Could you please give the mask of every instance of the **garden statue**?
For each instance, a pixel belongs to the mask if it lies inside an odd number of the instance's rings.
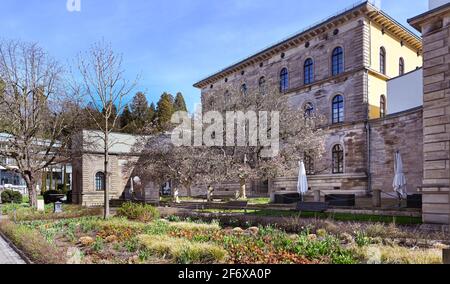
[[[179,204],[180,202],[179,195],[179,191],[180,190],[176,189],[174,191],[174,199],[175,203]]]
[[[207,192],[207,200],[208,202],[212,202],[213,200],[213,196],[214,188],[211,186],[209,186]]]

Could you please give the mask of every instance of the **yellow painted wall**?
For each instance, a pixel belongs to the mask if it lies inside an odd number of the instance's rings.
[[[387,93],[387,84],[385,80],[378,77],[374,75],[369,73],[368,77],[369,105],[369,119],[373,119],[380,118],[380,99],[383,94],[386,98],[387,104],[389,103],[389,99]]]
[[[400,57],[403,57],[405,62],[405,73],[415,70],[418,67],[422,67],[422,55],[417,56],[417,50],[414,50],[405,44],[406,45],[400,46],[401,39],[397,38],[390,34],[387,28],[383,36],[381,27],[372,22],[370,23],[371,53],[371,68],[379,72],[380,70],[380,48],[383,47],[386,49],[386,75],[391,78],[399,76],[399,61]]]
[[[399,61],[401,57],[404,59],[405,65],[405,73],[413,71],[418,67],[422,67],[423,60],[421,55],[417,55],[418,51],[411,48],[405,44],[401,46],[401,39],[394,36],[386,29],[384,35],[383,35],[381,27],[371,22],[370,25],[370,68],[376,72],[380,72],[380,48],[384,47],[386,51],[386,77],[393,78],[399,76]],[[380,98],[382,94],[386,97],[386,104],[389,105],[389,97],[387,93],[387,79],[375,75],[369,72],[368,79],[369,118],[370,119],[375,119],[380,117]]]

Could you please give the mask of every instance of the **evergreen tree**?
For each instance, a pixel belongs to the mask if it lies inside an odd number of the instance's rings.
[[[163,93],[158,103],[157,111],[158,127],[160,131],[163,131],[168,129],[170,124],[171,118],[174,112],[174,108],[173,105],[174,103],[173,98],[170,94],[166,93]]]
[[[146,97],[144,93],[140,92],[138,92],[134,97],[132,102],[131,105],[131,111],[133,115],[133,117],[139,125],[140,124],[144,125],[146,121],[148,117],[147,118],[148,106],[148,102]]]
[[[148,113],[148,118],[147,118],[149,122],[154,122],[155,118],[156,118],[157,112],[155,104],[152,102],[149,108]]]
[[[187,107],[183,96],[181,92],[177,93],[174,103],[174,110],[177,111],[182,111],[187,112]]]
[[[128,133],[133,133],[134,129],[134,123],[132,114],[128,105],[126,105],[121,115],[120,116],[120,127],[123,132]]]

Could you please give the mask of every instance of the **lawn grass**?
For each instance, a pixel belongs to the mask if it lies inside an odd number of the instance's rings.
[[[247,210],[245,213],[245,210],[229,210],[207,209],[200,211],[206,213],[220,213],[243,214],[254,216],[265,217],[287,217],[306,218],[327,219],[331,219],[336,221],[353,222],[391,223],[402,225],[413,225],[422,224],[422,219],[418,217],[400,216],[392,217],[394,216],[367,215],[363,215],[347,213],[325,213],[303,212],[279,210]]]

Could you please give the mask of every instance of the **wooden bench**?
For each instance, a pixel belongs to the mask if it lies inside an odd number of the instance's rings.
[[[297,204],[296,211],[307,212],[318,212],[322,213],[328,210],[329,206],[329,204],[324,202],[298,202]]]
[[[209,204],[209,208],[213,209],[226,210],[244,210],[245,213],[247,213],[248,201],[241,201],[237,200],[235,201],[230,201],[226,203],[222,204]]]

